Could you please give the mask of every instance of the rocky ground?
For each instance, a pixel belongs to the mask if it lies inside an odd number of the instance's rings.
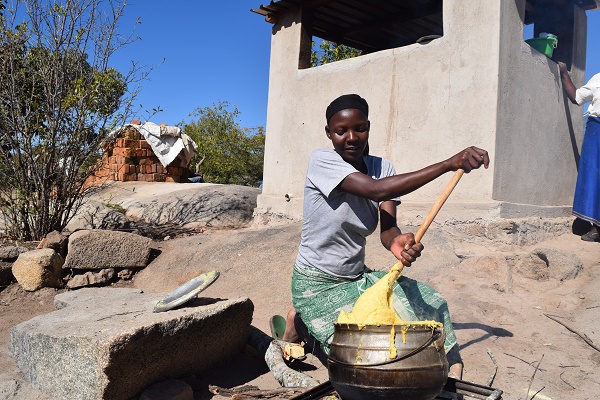
[[[516,240],[495,232],[508,227],[475,222],[468,224],[433,224],[423,239],[425,250],[418,262],[404,274],[432,285],[444,295],[449,304],[465,364],[464,380],[501,389],[505,399],[573,399],[586,400],[597,399],[600,392],[600,311],[600,243],[588,243],[571,233],[571,217],[542,223],[533,221],[519,222],[511,226],[529,227],[529,236],[523,235]],[[230,230],[198,230],[179,235],[172,229],[167,241],[158,234],[153,243],[161,254],[131,281],[118,284],[140,288],[148,292],[166,293],[200,273],[218,269],[221,275],[218,280],[199,296],[211,298],[249,297],[255,305],[253,325],[268,334],[268,318],[275,314],[285,315],[291,304],[289,282],[300,236],[300,223],[276,226],[255,226]],[[0,398],[48,400],[26,381],[6,351],[11,327],[32,317],[54,310],[53,299],[60,290],[46,288],[35,292],[24,292],[16,283],[0,290]],[[245,352],[213,372],[196,374],[192,370],[186,380],[193,386],[196,399],[225,398],[208,392],[208,384],[229,388],[244,385],[254,385],[263,390],[276,389],[279,385],[256,352],[249,348]],[[367,265],[374,269],[388,269],[394,261],[381,246],[376,235],[371,236],[367,248]],[[306,361],[292,366],[320,381],[328,380],[327,370],[310,354]],[[403,229],[414,231],[417,227],[411,226]]]

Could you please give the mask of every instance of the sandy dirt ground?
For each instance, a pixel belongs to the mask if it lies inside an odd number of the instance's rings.
[[[561,400],[566,399],[589,400],[600,398],[600,282],[600,243],[586,243],[569,231],[534,245],[519,247],[462,241],[456,237],[450,241],[429,232],[423,240],[426,247],[423,257],[404,274],[432,285],[444,295],[449,304],[465,364],[463,380],[504,390],[503,399]],[[300,223],[273,227],[257,227],[226,232],[209,232],[155,243],[161,254],[131,281],[122,285],[138,287],[151,292],[167,292],[199,273],[215,269],[221,272],[220,278],[200,295],[205,297],[220,298],[250,297],[255,306],[253,326],[269,334],[268,319],[275,314],[285,315],[290,305],[289,281],[300,235]],[[10,328],[21,322],[54,309],[53,298],[59,291],[47,288],[36,292],[25,292],[15,283],[0,291],[0,393],[7,393],[8,399],[48,399],[28,384],[7,352]],[[208,392],[208,384],[229,388],[243,385],[254,385],[265,391],[280,387],[259,355],[248,347],[246,352],[210,373],[192,373],[186,379],[193,386],[196,399],[225,398]],[[582,270],[574,279],[535,279],[516,272],[518,266],[506,261],[519,254],[534,252],[539,249],[554,250],[580,261]],[[378,242],[377,235],[372,235],[367,246],[367,264],[373,269],[388,269],[394,262]],[[292,364],[296,368],[322,382],[328,380],[327,369],[310,355],[305,362]],[[446,266],[438,260],[446,255],[454,260]],[[438,261],[426,257],[435,253]]]

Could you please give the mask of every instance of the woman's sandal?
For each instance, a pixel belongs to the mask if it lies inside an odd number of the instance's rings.
[[[304,352],[304,348],[301,344],[291,343],[286,342],[286,343],[282,349],[284,356],[285,360],[290,361],[299,360],[297,361],[302,361],[306,359],[306,356]],[[283,316],[279,315],[275,315],[270,318],[270,323],[271,336],[275,339],[282,341],[286,326],[286,320]]]
[[[286,320],[283,316],[279,315],[275,315],[270,318],[270,324],[271,336],[276,339],[282,340],[285,331],[286,325]]]

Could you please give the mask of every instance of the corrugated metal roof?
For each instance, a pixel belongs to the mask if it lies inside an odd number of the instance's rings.
[[[274,21],[278,16],[298,7],[304,8],[303,19],[310,21],[312,28],[312,35],[323,39],[350,46],[362,50],[366,53],[384,49],[398,47],[414,43],[422,36],[443,34],[442,6],[443,0],[320,0],[279,0],[270,3],[252,11],[265,16],[268,21]]]
[[[250,10],[264,16],[268,22],[276,22],[279,16],[297,8],[303,8],[303,18],[312,29],[311,35],[340,44],[344,44],[361,50],[365,53],[412,44],[422,37],[430,35],[443,35],[443,25],[442,0],[279,0]],[[572,2],[585,9],[593,9],[598,7],[596,0],[553,0],[560,2]],[[525,23],[531,23],[535,13],[536,0],[527,0]]]

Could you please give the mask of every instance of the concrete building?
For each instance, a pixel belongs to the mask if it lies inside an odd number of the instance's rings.
[[[330,101],[344,93],[359,93],[370,105],[370,153],[391,159],[398,173],[416,170],[449,157],[471,144],[488,150],[492,161],[489,170],[478,170],[464,176],[437,219],[460,218],[483,218],[557,217],[570,215],[583,130],[583,108],[572,106],[562,92],[557,61],[567,62],[575,85],[583,84],[585,73],[587,21],[586,11],[598,8],[597,0],[381,0],[365,2],[358,0],[280,0],[251,11],[264,15],[273,26],[272,34],[263,191],[258,198],[257,214],[278,215],[297,220],[302,218],[302,197],[308,158],[313,149],[332,146],[325,134],[325,110]],[[452,176],[447,174],[404,198],[398,210],[399,221],[424,217]],[[314,36],[363,50],[362,56],[310,68],[311,41]],[[550,59],[524,41],[524,25],[534,24],[534,36],[546,32],[558,35],[558,46]]]

